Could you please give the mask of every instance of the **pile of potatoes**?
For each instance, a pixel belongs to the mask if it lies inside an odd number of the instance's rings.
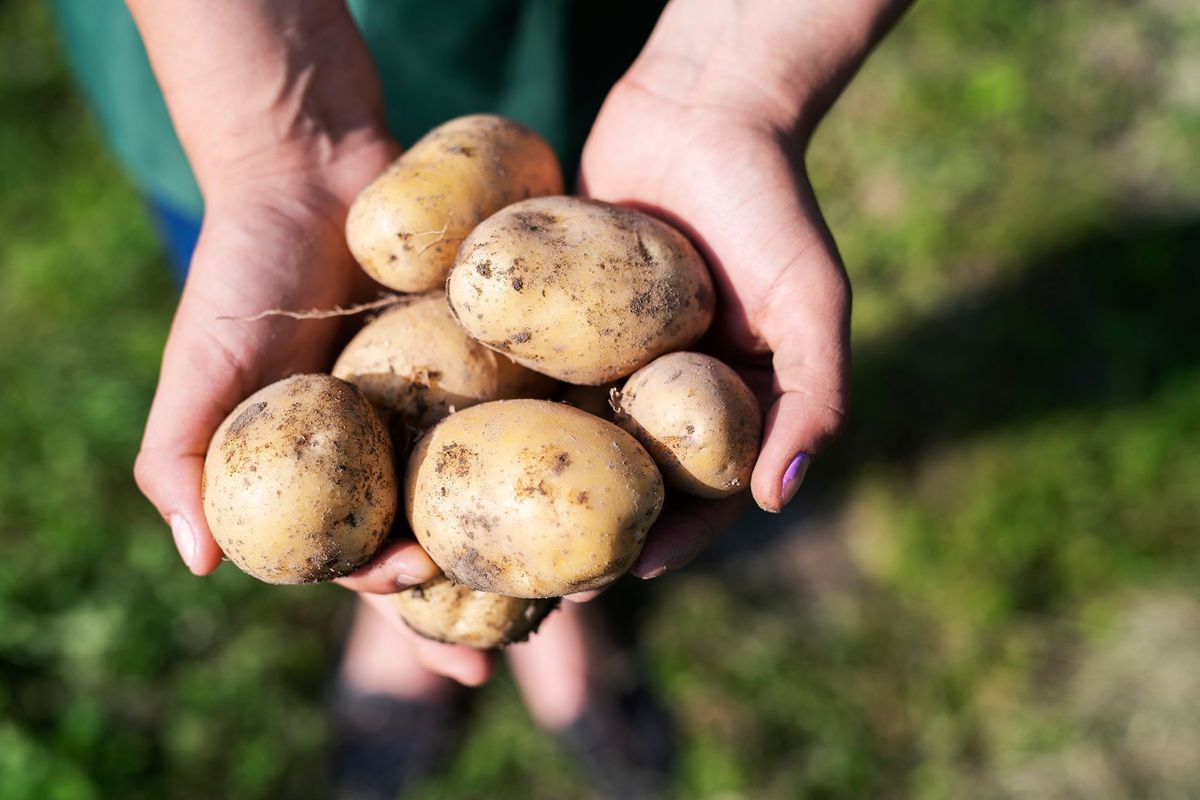
[[[761,437],[762,415],[754,395],[733,370],[713,357],[688,351],[712,322],[716,297],[702,258],[681,232],[635,209],[564,195],[561,169],[550,147],[532,131],[512,121],[479,114],[447,122],[419,141],[363,191],[350,209],[345,229],[350,252],[374,279],[405,294],[352,338],[328,374],[298,375],[265,387],[239,405],[214,434],[204,466],[204,510],[216,540],[241,570],[271,583],[307,583],[348,575],[371,559],[392,533],[401,501],[409,528],[445,576],[395,595],[397,611],[413,630],[429,638],[486,649],[526,638],[563,595],[603,588],[631,568],[662,508],[666,488],[703,498],[721,498],[746,489]]]

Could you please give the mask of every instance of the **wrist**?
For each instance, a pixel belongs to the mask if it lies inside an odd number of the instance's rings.
[[[247,148],[246,141],[226,144],[214,140],[211,154],[199,151],[190,158],[208,208],[234,206],[242,202],[278,198],[281,202],[291,197],[311,205],[320,200],[319,205],[344,213],[359,191],[380,173],[399,153],[399,148],[382,128],[364,127],[354,130],[315,128],[300,135],[276,137],[273,131],[262,131],[256,145]]]
[[[357,152],[387,139],[381,90],[375,68],[343,0],[128,0],[144,39],[174,124],[206,199],[225,190],[228,181],[252,181],[336,167]]]
[[[621,81],[672,103],[697,108],[709,108],[742,116],[789,137],[807,138],[871,49],[912,0],[753,0],[735,5],[712,0],[672,0],[636,62]]]
[[[355,137],[333,148],[311,141],[272,148],[240,162],[222,163],[210,172],[204,191],[206,217],[236,219],[245,215],[248,209],[263,210],[288,218],[323,219],[339,227],[343,225],[346,213],[357,194],[387,167],[400,151],[394,142],[381,134]]]

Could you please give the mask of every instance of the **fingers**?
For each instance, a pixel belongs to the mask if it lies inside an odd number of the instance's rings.
[[[311,246],[314,266],[288,257],[295,249],[296,229],[306,227],[252,207],[218,218],[214,211],[207,218],[164,352],[159,380],[134,471],[138,486],[168,523],[183,561],[197,576],[209,573],[219,565],[222,555],[204,519],[201,492],[203,461],[211,437],[229,412],[255,390],[290,373],[320,369],[337,326],[323,323],[299,325],[289,319],[250,323],[227,320],[224,316],[306,304],[321,308],[345,300],[347,270],[326,267],[338,263],[336,247]],[[313,223],[306,230],[330,231]]]
[[[642,552],[629,573],[646,580],[659,577],[667,572],[684,567],[705,549],[728,527],[736,520],[747,504],[743,494],[719,500],[704,500],[692,497],[678,496],[666,508],[650,532]]]
[[[848,405],[850,360],[849,337],[850,290],[831,240],[824,240],[792,263],[780,274],[763,305],[759,326],[773,354],[775,401],[766,414],[762,447],[751,480],[752,494],[761,508],[778,513],[796,495],[814,457],[838,435],[844,426]]]
[[[793,499],[802,484],[814,457],[835,436],[842,424],[841,413],[818,402],[801,392],[788,392],[779,398],[768,413],[764,429],[764,444],[752,476],[751,485],[753,496],[760,507],[771,512],[779,512]]]
[[[393,593],[425,582],[441,574],[439,569],[415,540],[405,538],[390,543],[368,563],[351,575],[335,580],[336,583],[352,591],[379,594]]]
[[[489,680],[494,671],[494,657],[490,652],[454,645],[446,644],[427,639],[408,630],[407,635],[411,637],[419,660],[430,671],[440,674],[466,686],[480,686]]]
[[[223,556],[213,538],[203,514],[201,488],[205,454],[212,434],[246,393],[242,386],[243,370],[223,344],[194,322],[185,301],[178,312],[164,355],[160,377],[133,472],[138,486],[170,526],[179,554],[192,573],[202,576],[215,570]]]
[[[194,341],[190,332],[181,331],[173,336],[165,352],[161,377],[150,412],[140,451],[135,462],[134,475],[138,486],[167,522],[181,557],[193,574],[204,575],[214,571],[222,560],[222,554],[206,523],[202,507],[201,487],[205,452],[212,433],[236,403],[237,389],[228,376],[229,364],[218,359],[221,348]],[[224,391],[213,388],[223,386],[229,387]]]
[[[591,601],[602,594],[607,587],[603,587],[598,589],[566,595],[561,599],[574,603],[586,603]]]
[[[135,479],[141,491],[155,506],[167,521],[176,547],[186,566],[196,575],[206,575],[216,570],[224,555],[214,540],[205,522],[198,490],[202,479],[204,456],[200,454],[157,449],[152,441],[139,454],[135,463]]]
[[[490,653],[470,648],[436,642],[420,636],[407,627],[398,615],[391,598],[380,594],[359,594],[360,599],[384,619],[391,627],[409,640],[418,659],[425,668],[467,686],[480,686],[490,678],[494,669],[494,659]]]

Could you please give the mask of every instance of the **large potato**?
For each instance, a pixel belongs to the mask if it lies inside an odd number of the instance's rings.
[[[615,425],[567,405],[541,400],[506,400],[478,405],[444,419],[418,442],[410,458],[405,483],[405,501],[409,522],[420,544],[450,579],[481,591],[528,598],[558,596],[603,587],[627,571],[640,552],[647,532],[661,510],[664,495],[661,477],[650,456],[634,438]]]
[[[423,292],[442,286],[462,240],[478,223],[505,206],[525,198],[563,192],[562,170],[552,149],[535,132],[515,122],[497,116],[475,115],[454,119],[430,131],[360,193],[350,209],[346,224],[346,239],[352,254],[367,273],[384,285],[403,292]]]
[[[555,389],[555,381],[518,365],[473,340],[454,322],[442,292],[422,296],[387,311],[367,325],[346,345],[331,374],[356,384],[377,407],[398,417],[403,423],[419,429],[427,428],[451,413],[487,400],[547,396]]]
[[[204,463],[203,509],[214,538],[228,557],[246,573],[270,583],[305,583],[329,580],[350,573],[373,556],[390,531],[399,499],[390,438],[371,405],[356,387],[326,374],[289,377],[259,390],[234,409],[214,434]]]
[[[632,375],[619,393],[614,393],[617,423],[634,435],[652,455],[668,486],[704,498],[722,498],[747,488],[758,453],[762,427],[761,411],[753,392],[731,368],[712,356],[681,351],[662,356]]]
[[[462,326],[476,339],[532,369],[574,384],[602,384],[628,375],[660,354],[687,347],[702,335],[712,321],[715,298],[712,281],[698,253],[682,234],[660,221],[636,210],[581,198],[545,197],[514,204],[486,219],[464,241],[447,283],[448,302]]]
[[[558,599],[537,599],[515,598],[480,591],[455,583],[444,577],[440,577],[393,595],[395,605],[402,619],[412,630],[429,639],[481,649],[490,649],[525,640],[558,603]]]

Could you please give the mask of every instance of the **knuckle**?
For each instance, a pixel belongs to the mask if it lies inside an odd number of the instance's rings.
[[[834,300],[848,311],[851,307],[853,302],[853,286],[845,269],[836,269],[830,277],[831,285],[829,290]]]
[[[847,428],[849,419],[846,412],[826,406],[821,417],[820,425],[822,434],[822,442],[831,442],[841,437]]]
[[[154,456],[146,450],[141,450],[136,457],[133,466],[133,475],[136,485],[143,495],[153,502],[157,484],[156,479],[158,470]]]

